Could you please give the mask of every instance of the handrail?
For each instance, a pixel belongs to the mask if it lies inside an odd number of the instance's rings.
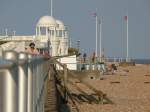
[[[49,61],[51,60],[47,60],[42,56],[36,56],[28,54],[23,52],[19,53],[17,53],[13,51],[4,51],[3,54],[2,59],[0,59],[0,112],[43,112],[44,110],[44,102],[45,86],[49,70]]]

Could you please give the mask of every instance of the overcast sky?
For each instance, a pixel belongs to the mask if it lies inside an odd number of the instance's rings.
[[[81,50],[90,53],[94,52],[95,46],[95,18],[91,16],[91,13],[96,11],[96,8],[99,16],[102,16],[103,20],[102,21],[102,45],[105,51],[105,55],[111,57],[125,57],[126,53],[126,24],[123,18],[128,12],[129,24],[129,56],[133,58],[150,58],[150,21],[150,0],[54,0],[54,17],[63,21],[65,25],[69,26],[69,35],[72,40],[72,44],[75,48],[77,45],[77,40],[80,40],[81,47],[80,45]],[[41,16],[50,15],[50,0],[0,0],[0,29],[2,34],[7,27],[11,33],[11,30],[16,30],[17,35],[35,35],[35,26]]]

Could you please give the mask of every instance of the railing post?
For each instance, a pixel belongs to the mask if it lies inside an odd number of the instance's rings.
[[[32,67],[33,72],[32,76],[33,74],[33,112],[38,112],[38,107],[39,109],[38,104],[38,97],[39,91],[38,82],[39,84],[38,78],[38,74],[39,76],[38,71],[38,65],[39,61],[37,57],[35,56],[33,56],[33,57],[32,61],[33,59],[32,64],[31,62],[33,69]]]
[[[68,76],[67,71],[67,65],[65,63],[64,68],[64,85],[65,89],[66,89],[67,89],[67,84],[68,77],[67,74]],[[68,100],[67,97],[67,91],[68,90],[65,90],[65,100],[67,101]]]
[[[4,66],[8,66],[7,67],[0,69],[0,94],[2,94],[2,96],[0,96],[1,97],[3,98],[1,99],[0,100],[0,111],[3,112],[18,112],[18,74],[17,76],[18,72],[17,66],[13,63],[16,63],[17,57],[18,59],[17,53],[16,53],[12,51],[7,51],[3,53],[3,61],[5,60],[9,60],[9,64]],[[4,67],[3,65],[2,67]]]
[[[28,54],[28,99],[27,112],[33,112],[33,67],[31,63],[32,57],[32,55]]]
[[[37,91],[36,89],[37,97],[37,112],[42,112],[40,111],[41,107],[41,95],[40,97],[41,89],[41,84],[42,86],[41,82],[42,84],[42,79],[41,75],[42,75],[44,74],[42,74],[44,70],[41,69],[42,62],[41,61],[43,60],[39,59],[38,60],[38,61],[36,69],[36,75],[35,73],[36,77],[36,87]],[[43,76],[43,77],[44,77],[45,76]]]
[[[67,87],[67,65],[65,63],[64,68],[64,86]]]
[[[19,56],[19,67],[18,65],[19,73],[18,71],[19,75],[18,75],[19,89],[18,87],[19,91],[18,90],[19,94],[19,112],[27,112],[27,98],[28,90],[27,92],[28,88],[27,90],[28,85],[27,81],[28,77],[28,73],[27,60],[28,58],[26,53],[20,53]]]

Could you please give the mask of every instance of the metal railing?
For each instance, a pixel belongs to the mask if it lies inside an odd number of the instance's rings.
[[[23,53],[17,53],[13,51],[5,51],[7,52],[3,52],[3,56],[0,60],[0,112],[44,112],[44,107],[45,87],[46,81],[48,76],[49,68],[49,61],[44,59],[42,56],[33,56],[29,54]]]
[[[77,70],[80,70],[78,71],[83,70],[100,70],[100,71],[104,69],[104,67],[109,65],[112,64],[112,63],[117,65],[122,62],[126,62],[126,58],[114,58],[116,57],[112,58],[103,58],[101,59],[102,61],[101,60],[100,62],[100,57],[96,57],[93,59],[90,57],[88,57],[84,59],[83,57],[79,57],[77,60],[77,63],[73,63],[71,64],[76,64],[77,66]],[[133,62],[131,61],[133,60],[129,59],[128,58],[129,62]]]

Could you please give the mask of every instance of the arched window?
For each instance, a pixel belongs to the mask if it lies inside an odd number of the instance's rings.
[[[42,35],[46,35],[46,27],[40,27],[40,34]]]

